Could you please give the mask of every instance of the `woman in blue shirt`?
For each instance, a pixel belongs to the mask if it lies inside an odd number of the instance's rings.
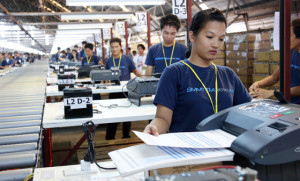
[[[196,131],[196,127],[202,120],[211,115],[225,109],[235,105],[251,101],[251,97],[236,74],[228,67],[215,65],[212,61],[218,52],[223,47],[226,28],[226,21],[224,15],[218,10],[213,8],[199,12],[193,17],[189,33],[189,38],[192,45],[191,56],[187,59],[168,66],[163,73],[158,85],[157,91],[154,102],[157,106],[157,110],[155,118],[150,124],[146,126],[144,132],[155,135],[171,132],[183,132]]]

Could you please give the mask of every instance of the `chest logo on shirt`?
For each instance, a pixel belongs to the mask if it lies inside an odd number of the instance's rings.
[[[165,58],[163,57],[155,57],[155,60],[165,60]],[[180,58],[178,57],[174,57],[171,59],[176,60],[178,60],[179,62]],[[166,57],[166,60],[170,60],[171,58],[170,57]]]
[[[189,87],[187,89],[187,93],[196,92],[205,92],[205,89],[203,87],[199,88],[195,88]],[[219,88],[218,87],[218,92],[228,92],[234,94],[234,90],[233,89]],[[207,88],[208,92],[215,92],[215,88]]]
[[[291,64],[291,68],[293,68],[299,70],[300,70],[300,67],[297,65]]]

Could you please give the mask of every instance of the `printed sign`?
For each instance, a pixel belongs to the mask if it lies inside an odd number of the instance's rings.
[[[187,11],[186,6],[187,8],[186,1],[187,0],[172,0],[172,4],[173,14],[175,15],[180,19],[187,19]]]
[[[139,12],[137,13],[136,14],[136,20],[137,18],[136,27],[137,31],[142,31],[142,30],[147,28],[147,13],[145,12]]]
[[[58,79],[58,83],[59,85],[66,84],[74,84],[75,80],[73,79]]]
[[[103,33],[103,39],[106,40],[111,39],[111,29],[107,28],[106,29],[102,29]]]
[[[125,22],[116,22],[115,27],[116,33],[120,35],[125,35]]]
[[[92,104],[92,97],[79,97],[75,98],[70,98],[64,99],[64,106],[70,106],[70,109],[79,109],[86,108],[87,106],[87,104]]]

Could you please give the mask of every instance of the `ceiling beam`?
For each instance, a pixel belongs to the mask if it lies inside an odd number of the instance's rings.
[[[123,12],[125,11],[112,11],[110,12],[54,12],[56,13],[48,12],[18,12],[10,13],[10,15],[15,16],[51,16],[68,15],[94,15],[99,14],[103,15],[108,14],[133,14],[137,12],[138,11]],[[0,16],[5,16],[5,14],[0,14]]]
[[[37,41],[37,40],[33,38],[29,32],[25,29],[24,28],[23,26],[14,16],[10,15],[9,11],[0,3],[0,7],[3,11],[5,15],[6,14],[9,18],[11,18],[13,22],[17,24],[21,30],[22,30],[34,41],[45,51],[47,50]]]
[[[103,24],[114,23],[112,22],[99,23],[98,21],[96,22],[49,22],[33,23],[23,23],[23,25],[39,26],[48,25],[65,25],[76,24],[80,24],[84,25],[87,24]],[[80,27],[77,28],[80,29]]]

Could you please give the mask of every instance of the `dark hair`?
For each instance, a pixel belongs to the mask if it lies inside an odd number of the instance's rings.
[[[137,52],[135,50],[131,53],[136,54]]]
[[[144,50],[145,50],[145,46],[143,44],[139,44],[138,43],[137,48],[140,47]]]
[[[66,53],[65,50],[62,50],[61,53],[65,54]]]
[[[15,51],[14,54],[19,52]]]
[[[74,48],[78,48],[78,45],[75,45]]]
[[[90,48],[88,49],[93,50],[93,44],[89,43],[88,42],[85,46],[85,48]]]
[[[2,52],[1,54],[4,56],[6,54]]]
[[[129,46],[128,48],[129,52],[131,49]]]
[[[10,52],[6,54],[13,56],[12,55],[12,53]]]
[[[166,25],[169,26],[174,26],[176,29],[178,31],[180,27],[180,22],[177,16],[172,14],[170,14],[166,16],[162,18],[161,17],[160,23],[161,31]]]
[[[67,47],[67,51],[72,49],[68,48]]]
[[[196,37],[200,31],[204,28],[208,21],[216,21],[225,23],[225,26],[227,26],[226,20],[224,16],[221,11],[215,8],[211,8],[206,10],[200,11],[193,16],[192,21],[189,30],[190,32],[191,30]],[[189,59],[191,52],[191,50],[192,46],[190,42],[188,45],[188,48],[185,55],[187,59],[188,57]]]
[[[292,27],[293,31],[296,36],[296,38],[300,38],[300,18],[297,18],[293,20],[292,23]]]
[[[86,45],[87,43],[87,41],[81,41],[83,42],[81,43]]]
[[[58,47],[57,46],[57,50],[60,50],[62,48]]]
[[[115,42],[119,43],[120,47],[121,45],[121,39],[117,38],[112,38],[110,41],[110,45]]]
[[[194,35],[196,35],[204,28],[207,23],[207,22],[212,21],[224,22],[226,27],[227,25],[226,20],[224,16],[221,11],[215,8],[211,8],[203,11],[200,11],[193,16],[189,31],[192,31]]]

